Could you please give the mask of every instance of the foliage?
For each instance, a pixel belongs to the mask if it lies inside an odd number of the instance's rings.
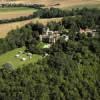
[[[35,13],[38,17],[43,18],[50,18],[59,17],[72,16],[77,16],[81,15],[84,16],[88,16],[92,17],[92,14],[95,19],[99,14],[100,17],[100,10],[95,8],[91,9],[85,8],[80,9],[76,8],[78,9],[66,10],[62,10],[58,8],[49,8],[51,9],[47,8],[42,9],[39,10]]]

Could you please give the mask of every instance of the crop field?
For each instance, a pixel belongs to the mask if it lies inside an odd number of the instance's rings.
[[[49,22],[53,21],[57,22],[61,21],[62,18],[57,18],[43,19],[35,18],[35,19],[23,21],[11,23],[5,24],[0,24],[0,38],[4,38],[7,34],[7,33],[13,29],[19,28],[29,23],[33,22],[34,23],[38,23],[36,22],[41,23],[45,25]]]
[[[39,60],[43,59],[42,58],[42,56],[41,55],[33,54],[31,59],[27,56],[28,55],[24,53],[22,54],[18,54],[21,56],[18,58],[16,58],[16,54],[20,53],[19,52],[19,51],[23,51],[26,49],[23,47],[21,48],[19,48],[8,52],[0,56],[0,66],[5,65],[3,64],[8,63],[12,65],[14,69],[15,69],[21,66],[22,65],[26,65],[30,63],[34,64],[35,63]],[[21,58],[24,58],[22,57],[26,58],[26,61],[22,61]]]
[[[0,19],[9,19],[18,17],[23,16],[27,16],[31,14],[37,10],[33,8],[23,7],[8,7],[4,8],[6,7],[2,8],[0,6]]]

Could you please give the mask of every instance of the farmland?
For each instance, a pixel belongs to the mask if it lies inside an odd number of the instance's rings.
[[[32,55],[32,59],[29,59],[29,57],[25,54],[21,54],[20,57],[24,57],[28,59],[25,61],[23,61],[20,59],[15,57],[16,55],[16,53],[17,55],[19,51],[23,51],[26,49],[23,47],[21,48],[19,48],[8,52],[0,56],[0,66],[6,63],[8,63],[12,65],[14,69],[20,67],[21,65],[25,65],[31,63],[35,64],[33,63],[35,63],[42,58],[40,55],[34,54]],[[16,67],[15,68],[15,66],[16,66]]]
[[[25,25],[26,24],[31,23],[31,22],[35,23],[40,22],[38,23],[43,23],[44,25],[48,23],[46,22],[54,21],[58,22],[59,21],[63,18],[54,18],[48,19],[44,19],[34,18],[36,19],[29,20],[18,22],[11,23],[5,24],[0,24],[0,38],[4,38],[10,30],[15,29],[19,27],[19,28]]]
[[[44,4],[47,6],[45,7],[55,7],[64,8],[68,8],[74,6],[75,6],[79,5],[77,6],[82,5],[87,5],[87,4],[91,5],[100,4],[100,0],[15,0],[17,1],[12,1],[12,3],[31,3]],[[55,5],[55,4],[59,4],[60,5]],[[12,0],[7,0],[10,1]]]
[[[95,8],[100,8],[100,0],[54,0],[56,1],[52,0],[28,0],[30,1],[26,0],[17,0],[10,3],[31,3],[44,4],[45,2],[46,7],[55,7],[63,9],[67,9],[68,10],[74,8],[80,8],[84,7],[93,8],[97,7]],[[8,8],[0,8],[0,19],[9,19],[18,17],[23,16],[27,16],[31,14],[36,11],[36,9],[24,7],[21,7],[17,8],[19,7],[11,8],[9,6],[9,10]],[[39,22],[45,24],[50,21],[56,21],[54,20],[58,21],[57,20],[59,21],[60,18],[48,19],[39,19],[38,18],[34,19],[25,21],[17,22],[6,24],[4,24],[0,25],[0,38],[5,37],[10,30],[15,29],[18,27],[22,27],[22,26],[31,22],[36,22],[34,23]],[[56,5],[56,6],[54,5],[58,3],[60,5]],[[6,2],[1,2],[4,3]],[[10,1],[12,0],[8,0]]]
[[[33,8],[23,7],[3,7],[5,8],[0,8],[0,19],[9,19],[18,17],[23,16],[27,16],[31,14],[37,10]]]
[[[88,8],[96,8],[100,9],[100,4],[84,4],[86,5],[81,4],[79,5],[70,6],[69,8],[64,7],[66,8],[63,9],[70,9],[68,10],[75,8],[80,8],[80,9],[85,7]]]

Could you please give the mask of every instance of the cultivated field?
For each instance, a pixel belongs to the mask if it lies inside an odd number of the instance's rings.
[[[31,14],[36,11],[36,9],[24,7],[13,7],[9,8],[11,7],[1,8],[0,6],[0,19],[9,19],[18,17],[23,16],[27,16]]]
[[[33,23],[37,23],[38,22],[44,24],[45,26],[48,22],[55,21],[57,22],[61,20],[63,18],[56,18],[44,19],[34,18],[36,19],[29,20],[18,22],[11,23],[5,24],[0,24],[0,38],[4,38],[10,30],[15,29],[19,27],[19,28],[25,25],[26,24],[33,22]]]
[[[26,55],[28,54],[23,53],[25,54],[20,54],[19,58],[16,57],[16,56],[19,52],[20,51],[24,51],[25,48],[23,47],[24,48],[19,48],[8,52],[0,56],[0,66],[1,66],[6,63],[8,63],[12,65],[14,69],[19,67],[23,65],[28,65],[26,64],[32,63],[33,64],[37,62],[37,61],[42,59],[42,56],[35,54],[33,54],[31,59]],[[26,61],[22,61],[21,58],[24,58],[22,57],[26,58]]]
[[[100,0],[17,0],[13,1],[15,0],[0,0],[2,4],[3,3],[10,3],[10,2],[11,1],[11,3],[25,3],[24,4],[28,3],[43,4],[47,6],[45,7],[56,7],[64,9],[78,8],[77,7],[79,8],[86,7],[90,8],[95,7],[100,8]],[[15,18],[21,16],[26,16],[31,14],[35,11],[36,11],[35,9],[24,7],[18,7],[20,8],[16,7],[14,8],[0,8],[0,19],[8,19]],[[60,5],[55,5],[55,4],[59,4]],[[8,2],[4,2],[4,1],[8,1]]]

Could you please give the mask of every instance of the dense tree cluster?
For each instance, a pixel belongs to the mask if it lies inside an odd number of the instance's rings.
[[[45,9],[40,9],[37,13],[36,11],[36,15],[40,17],[41,18],[48,18],[61,17],[70,16],[74,16],[78,15],[87,16],[94,17],[94,18],[98,16],[100,17],[100,10],[95,8],[91,9],[85,8],[80,9],[76,8],[78,9],[66,10],[62,10],[58,8],[43,8]]]
[[[64,11],[58,8],[52,8],[48,9],[50,8],[46,8],[44,9],[40,9],[37,13],[36,11],[37,16],[39,16],[41,18],[51,18],[60,17],[64,17],[66,14]]]
[[[7,37],[3,39],[0,39],[0,54],[1,54],[8,51],[13,49],[16,48],[21,47],[26,45],[26,47],[28,42],[28,45],[32,43],[35,44],[36,42],[34,41],[37,41],[40,33],[41,35],[43,31],[43,27],[45,27],[43,25],[38,23],[39,24],[33,24],[31,23],[25,26],[20,29],[18,28],[15,30],[13,30],[9,32]]]
[[[74,100],[89,100],[99,100],[100,98],[100,80],[99,76],[100,66],[100,62],[99,64],[100,59],[97,52],[93,51],[90,45],[93,45],[90,43],[96,40],[97,42],[94,46],[98,44],[100,42],[98,39],[84,38],[82,39],[77,40],[79,41],[73,40],[71,40],[67,42],[60,40],[54,45],[52,47],[49,52],[50,56],[43,59],[43,60],[34,65],[30,64],[21,68],[14,70],[10,67],[3,67],[0,71],[0,100],[34,100]],[[100,51],[99,49],[99,53],[100,55]]]

